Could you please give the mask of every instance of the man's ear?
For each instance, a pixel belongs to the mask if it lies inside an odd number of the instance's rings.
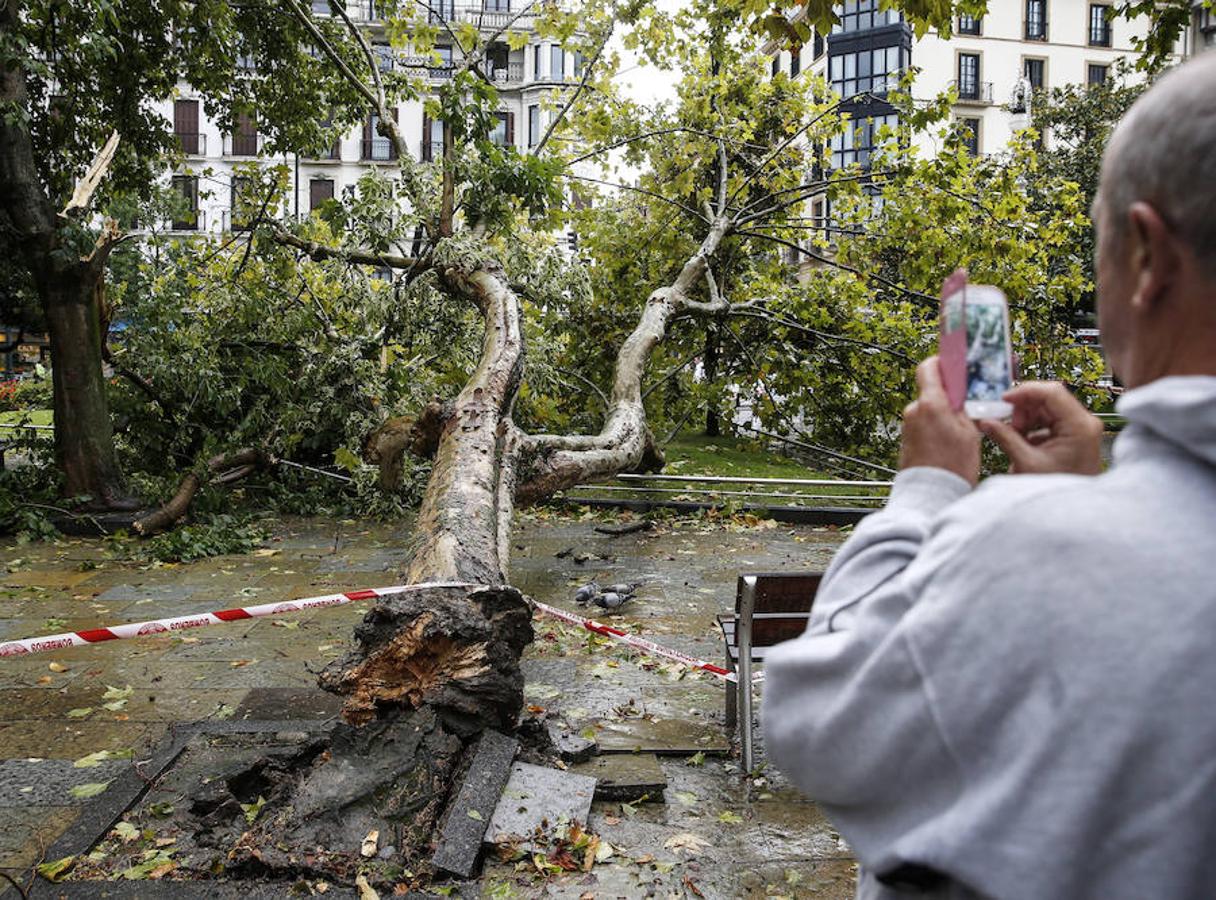
[[[1131,304],[1136,311],[1142,313],[1151,312],[1166,295],[1177,273],[1180,262],[1176,237],[1159,212],[1149,203],[1139,201],[1132,204],[1128,211],[1128,227],[1134,243],[1132,249],[1132,267],[1136,281],[1131,294]]]

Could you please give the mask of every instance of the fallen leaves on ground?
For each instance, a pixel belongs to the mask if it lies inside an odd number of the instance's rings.
[[[76,858],[74,855],[61,858],[57,860],[40,864],[36,868],[38,874],[52,882],[56,882],[62,879],[71,869],[75,865]]]
[[[672,851],[685,850],[694,856],[710,846],[710,841],[692,832],[684,832],[673,836],[663,843],[665,848]]]
[[[365,875],[359,874],[355,880],[355,885],[359,892],[359,896],[360,900],[380,900],[379,895],[370,884]]]
[[[74,768],[89,768],[98,766],[102,762],[118,759],[131,759],[134,754],[132,748],[121,750],[107,750],[97,751],[75,760],[73,764]]]
[[[107,790],[110,781],[103,782],[88,783],[72,787],[69,792],[72,797],[76,799],[88,799],[96,796]]]

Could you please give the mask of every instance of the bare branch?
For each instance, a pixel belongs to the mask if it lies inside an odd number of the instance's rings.
[[[792,241],[750,230],[739,229],[735,232],[740,235],[754,237],[773,242],[794,250],[815,260],[855,275],[862,280],[874,280],[924,305],[937,309],[940,304],[939,298],[922,292],[906,288],[895,282],[873,273],[864,273],[857,269],[810,250]]]
[[[303,239],[281,228],[276,228],[270,232],[276,242],[298,249],[317,261],[335,259],[359,265],[381,266],[396,269],[412,269],[429,266],[423,260],[394,254],[380,253],[370,251],[346,250]]]
[[[838,109],[843,101],[837,101],[792,134],[780,144],[766,157],[756,167],[730,194],[730,199],[734,199],[753,179],[797,139],[826,116]],[[850,98],[851,102],[857,98]]]
[[[553,370],[561,374],[570,376],[581,382],[586,386],[592,390],[601,402],[606,410],[610,405],[607,395],[592,381],[576,371],[555,367]]]
[[[284,0],[296,18],[310,33],[320,48],[339,69],[342,74],[352,86],[356,88],[378,112],[383,110],[379,99],[362,79],[358,77],[319,28],[309,13],[304,10],[296,0]]]
[[[742,306],[732,306],[727,313],[733,317],[747,317],[759,319],[824,340],[855,345],[889,354],[910,363],[917,362],[911,356],[889,346],[815,329],[760,307]]]
[[[614,149],[654,137],[677,133],[684,133],[696,135],[718,141],[724,141],[751,149],[763,149],[762,145],[755,144],[727,137],[723,137],[716,134],[698,129],[680,126],[674,126],[645,132],[631,137],[621,139],[594,149],[572,159],[569,164],[573,165]]]
[[[710,224],[710,220],[705,215],[686,205],[665,197],[653,191],[635,186],[626,185],[566,172],[562,177],[585,181],[623,190],[631,191],[645,195],[675,207],[685,212],[706,224]]]
[[[658,388],[667,382],[690,364],[700,357],[702,352],[699,348],[681,362],[675,366],[653,383],[646,388],[641,394],[643,400]]]

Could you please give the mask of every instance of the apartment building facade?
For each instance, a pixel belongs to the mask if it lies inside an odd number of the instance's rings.
[[[393,167],[398,160],[390,141],[378,133],[376,115],[371,112],[318,157],[286,152],[272,156],[265,154],[256,114],[240,116],[232,133],[225,133],[205,115],[202,99],[188,84],[181,84],[177,98],[162,101],[159,109],[172,123],[183,152],[183,162],[170,177],[173,189],[185,199],[185,210],[168,223],[171,231],[185,234],[239,231],[247,227],[254,212],[238,202],[248,164],[287,164],[292,172],[292,187],[283,214],[304,217],[327,200],[349,192],[370,167]],[[536,35],[529,13],[516,18],[516,11],[525,0],[434,0],[430,16],[478,26],[484,34],[493,34],[514,19],[510,30],[531,36],[526,47],[512,50],[504,38],[490,46],[481,69],[498,90],[498,124],[490,139],[526,152],[538,144],[551,117],[543,107],[544,94],[583,77],[583,56]],[[441,40],[435,48],[439,57],[403,54],[390,47],[375,0],[353,0],[345,5],[351,18],[365,28],[382,73],[401,66],[439,88],[461,62],[458,49]],[[426,117],[421,99],[398,103],[394,111],[410,151],[417,160],[430,161],[441,156],[443,148],[442,123]],[[310,0],[313,15],[329,16],[331,0]]]

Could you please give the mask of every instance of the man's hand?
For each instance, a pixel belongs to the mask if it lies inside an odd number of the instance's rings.
[[[920,362],[915,376],[920,390],[919,398],[905,408],[900,461],[900,469],[921,466],[942,468],[959,475],[973,486],[978,482],[981,436],[975,425],[963,412],[953,410],[943,387],[937,357],[933,356]]]
[[[1026,382],[1005,393],[1003,398],[1014,406],[1011,424],[988,419],[980,423],[979,428],[1002,448],[1011,462],[1011,473],[1062,473],[1095,475],[1101,472],[1100,446],[1103,429],[1101,421],[1093,415],[1059,382]]]

